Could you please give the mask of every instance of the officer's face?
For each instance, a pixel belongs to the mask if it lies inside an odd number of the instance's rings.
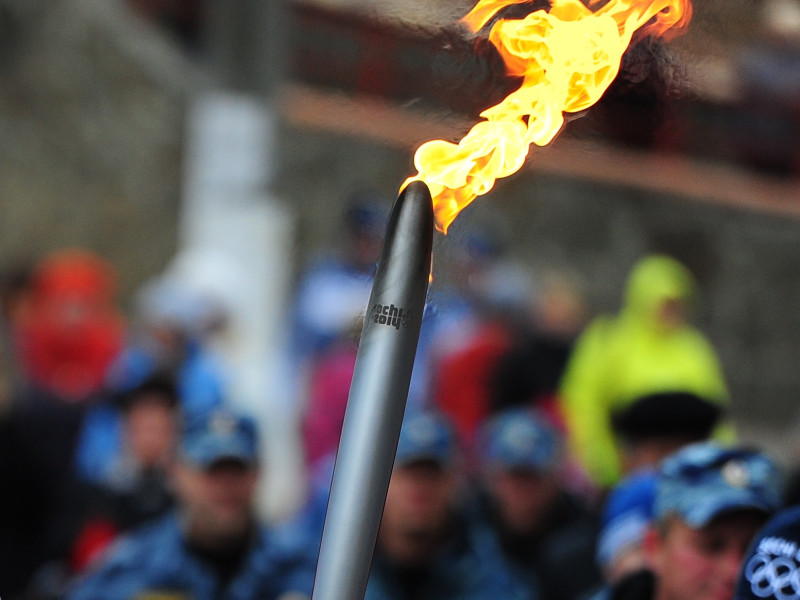
[[[453,472],[429,461],[421,461],[395,468],[392,474],[386,500],[383,519],[387,527],[422,533],[439,530],[447,523],[453,499],[455,480]]]
[[[192,526],[211,536],[227,534],[234,535],[246,532],[252,521],[252,505],[257,483],[257,469],[235,460],[225,460],[216,463],[209,468],[204,470],[182,464],[178,466],[176,482],[183,509]]]
[[[732,600],[738,573],[745,553],[757,530],[764,522],[764,515],[754,511],[739,511],[720,516],[703,528],[693,529],[678,519],[672,519],[660,532],[649,531],[646,546],[649,560],[658,580],[655,600]]]
[[[523,534],[535,532],[542,524],[542,520],[555,501],[558,493],[558,484],[554,474],[537,472],[529,469],[502,469],[491,475],[490,489],[499,515],[509,530]]]

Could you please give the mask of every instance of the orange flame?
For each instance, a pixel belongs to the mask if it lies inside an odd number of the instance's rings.
[[[578,0],[553,0],[550,11],[538,10],[519,20],[499,20],[491,29],[489,39],[502,55],[508,74],[523,78],[521,86],[496,105],[482,112],[483,121],[478,122],[457,145],[440,139],[430,141],[419,147],[413,160],[418,174],[406,180],[402,187],[415,180],[424,180],[432,194],[437,228],[444,233],[460,211],[476,198],[492,189],[496,179],[511,175],[523,166],[532,143],[541,146],[548,144],[562,128],[565,113],[582,111],[596,103],[617,75],[623,54],[637,29],[643,35],[663,35],[676,33],[689,22],[692,10],[689,0],[612,0],[593,11]],[[481,0],[462,20],[474,33],[480,30],[500,9],[525,0]],[[590,0],[590,7],[596,6],[600,0]]]

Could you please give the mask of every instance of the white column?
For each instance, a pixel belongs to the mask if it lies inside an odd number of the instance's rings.
[[[171,270],[186,281],[217,293],[231,311],[229,331],[220,348],[229,364],[232,377],[231,402],[255,417],[261,426],[264,470],[259,505],[262,517],[273,518],[296,506],[302,486],[300,474],[302,463],[291,399],[284,396],[285,379],[279,369],[280,357],[279,347],[290,279],[293,220],[287,209],[269,190],[275,162],[275,115],[271,107],[257,96],[224,92],[214,92],[198,96],[190,109],[186,148],[184,194],[180,224],[180,248]]]

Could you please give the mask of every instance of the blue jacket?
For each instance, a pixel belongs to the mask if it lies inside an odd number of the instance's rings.
[[[454,537],[425,575],[419,579],[412,596],[417,600],[537,600],[538,592],[502,557],[493,535],[484,524],[461,522],[454,529]],[[408,595],[408,575],[391,566],[379,550],[374,558],[364,600],[404,600]]]
[[[239,571],[224,589],[220,589],[220,583],[214,570],[188,551],[184,543],[176,514],[171,515],[148,525],[117,542],[99,567],[82,578],[66,596],[67,600],[135,600],[139,598],[172,598],[184,600],[273,600],[286,593],[294,592],[310,596],[313,583],[314,567],[304,556],[290,548],[268,530],[262,529]]]

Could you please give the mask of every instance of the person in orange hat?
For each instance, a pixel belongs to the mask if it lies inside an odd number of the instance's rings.
[[[39,575],[49,562],[65,553],[72,535],[78,491],[71,460],[86,411],[101,394],[108,369],[122,347],[124,321],[115,304],[116,276],[112,266],[99,256],[85,250],[69,249],[53,252],[35,265],[25,295],[25,309],[15,313],[14,342],[20,369],[21,380],[0,427],[2,446],[0,466],[0,487],[9,492],[0,495],[0,553],[4,558],[0,567],[0,590],[4,597],[23,592]]]
[[[22,367],[30,385],[51,393],[65,401],[76,402],[86,399],[102,389],[108,369],[122,347],[124,321],[115,304],[116,276],[112,266],[99,256],[85,250],[69,249],[54,252],[39,263],[34,271],[31,287],[31,305],[26,318],[20,325],[20,356]]]

